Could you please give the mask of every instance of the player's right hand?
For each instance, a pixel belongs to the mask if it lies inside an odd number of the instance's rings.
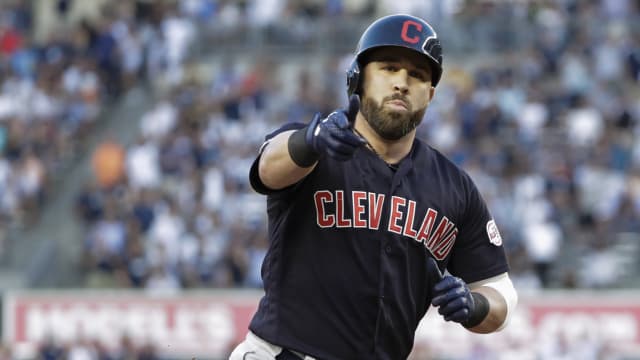
[[[345,161],[350,159],[356,150],[366,144],[366,140],[354,133],[353,126],[356,116],[359,110],[360,102],[358,95],[353,94],[349,100],[349,105],[347,110],[342,109],[333,112],[323,119],[317,113],[310,124],[305,135],[305,141],[310,146],[319,154],[325,154],[340,161]]]

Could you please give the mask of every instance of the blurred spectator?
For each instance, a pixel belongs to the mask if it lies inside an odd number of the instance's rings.
[[[9,23],[5,17],[0,23],[0,53],[4,56],[11,57],[15,52],[19,50],[22,45],[23,40],[23,36],[20,31],[13,26],[13,24]]]
[[[559,227],[556,223],[548,220],[542,220],[541,222],[528,224],[523,230],[523,234],[528,257],[531,259],[536,273],[543,287],[549,287],[551,284],[550,271],[553,264],[556,260],[560,250],[562,237]]]
[[[79,338],[70,347],[67,354],[67,360],[92,360],[98,357],[97,349],[87,340],[83,338]]]
[[[160,176],[160,167],[158,161],[159,156],[157,147],[150,141],[141,136],[138,139],[135,145],[131,146],[127,151],[126,156],[126,170],[128,179],[131,186],[136,189],[153,188],[159,186]]]
[[[107,138],[98,145],[92,156],[92,165],[95,178],[102,189],[111,189],[123,180],[124,174],[124,165],[125,151],[124,147],[113,138]]]
[[[40,345],[38,351],[38,360],[57,360],[62,359],[66,356],[66,352],[64,347],[57,343],[57,342],[52,336],[48,336]]]
[[[178,2],[169,2],[161,25],[162,36],[166,43],[167,76],[170,84],[177,84],[182,78],[182,64],[185,59],[189,47],[195,36],[195,30],[192,21],[180,14],[178,10]]]
[[[87,237],[83,259],[87,268],[90,272],[89,282],[90,286],[101,287],[116,286],[116,278],[114,275],[121,269],[126,245],[126,227],[113,202],[108,202],[103,209],[104,212],[102,217],[96,224],[91,233]]]

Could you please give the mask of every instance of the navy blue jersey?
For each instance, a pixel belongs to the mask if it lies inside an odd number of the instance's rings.
[[[500,236],[485,203],[470,177],[436,150],[416,139],[408,156],[394,170],[368,148],[358,149],[350,161],[340,162],[328,157],[322,158],[311,173],[297,184],[278,191],[271,191],[262,184],[257,173],[257,159],[252,168],[250,177],[254,189],[267,195],[270,246],[262,267],[265,294],[250,324],[250,330],[271,343],[323,359],[404,359],[410,354],[417,325],[429,307],[433,284],[428,279],[426,259],[433,256],[442,268],[470,283],[508,272],[508,267]],[[268,136],[290,128],[290,124]]]

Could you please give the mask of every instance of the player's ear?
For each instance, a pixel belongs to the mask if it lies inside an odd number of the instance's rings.
[[[431,86],[431,88],[429,92],[429,101],[431,101],[432,100],[434,95],[435,95],[435,90],[436,90],[434,86]]]

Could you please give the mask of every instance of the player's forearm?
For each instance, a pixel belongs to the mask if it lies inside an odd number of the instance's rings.
[[[507,303],[503,295],[493,288],[486,286],[481,286],[472,290],[472,291],[483,295],[489,301],[489,312],[481,323],[471,328],[467,329],[473,332],[485,334],[499,330],[506,320],[508,312]]]
[[[258,169],[260,178],[264,185],[271,189],[275,190],[284,188],[297,182],[306,176],[313,170],[314,166],[304,168],[297,165],[292,159],[289,153],[288,144],[289,137],[294,131],[287,131],[275,136],[264,149],[261,155]]]

